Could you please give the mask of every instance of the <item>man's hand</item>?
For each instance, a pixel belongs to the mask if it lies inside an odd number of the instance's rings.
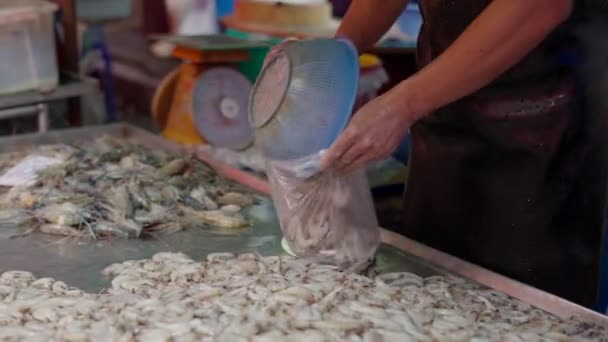
[[[321,162],[321,170],[331,169],[346,173],[362,167],[371,162],[388,158],[391,154],[403,140],[410,126],[419,116],[409,110],[406,104],[399,98],[398,93],[404,89],[396,88],[381,96],[376,98],[364,106],[355,114],[347,128],[325,154]]]
[[[374,100],[360,110],[345,131],[325,155],[321,165],[322,169],[333,168],[346,172],[362,166],[372,161],[387,157],[406,134],[406,129],[423,116],[476,91],[494,80],[518,62],[540,43],[559,25],[569,18],[575,0],[493,0],[448,49],[431,63],[384,95]],[[372,0],[358,0],[360,6],[349,10],[353,12],[349,25],[342,23],[343,36],[348,37],[360,46],[366,46],[371,40],[358,38],[353,32],[361,34],[355,25],[371,5]],[[401,6],[406,2],[394,0]]]

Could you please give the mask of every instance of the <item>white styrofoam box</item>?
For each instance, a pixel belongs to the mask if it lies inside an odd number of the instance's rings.
[[[54,37],[54,19],[53,15],[58,6],[53,3],[40,0],[0,0],[0,94],[6,94],[29,90],[50,91],[58,86],[58,75],[56,53]]]

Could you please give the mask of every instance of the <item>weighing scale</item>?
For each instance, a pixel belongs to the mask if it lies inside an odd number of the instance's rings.
[[[182,144],[195,145],[206,144],[238,150],[248,147],[253,141],[253,131],[249,124],[247,108],[249,94],[253,84],[247,77],[237,70],[237,63],[247,61],[250,57],[250,49],[254,48],[267,47],[262,43],[249,41],[223,35],[206,35],[202,36],[155,36],[154,39],[165,41],[174,45],[173,56],[184,61],[176,70],[167,75],[158,88],[153,99],[152,110],[155,119],[166,139]]]

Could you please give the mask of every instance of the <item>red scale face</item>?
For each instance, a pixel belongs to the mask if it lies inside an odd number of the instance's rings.
[[[235,149],[241,149],[250,145],[253,140],[253,130],[249,122],[248,109],[248,100],[252,85],[244,76],[235,70],[230,68],[219,67],[211,69],[203,73],[196,82],[192,94],[192,113],[197,128],[202,137],[211,145]]]

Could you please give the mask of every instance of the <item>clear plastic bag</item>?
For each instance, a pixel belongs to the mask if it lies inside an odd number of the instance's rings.
[[[371,261],[380,242],[380,234],[370,189],[363,169],[346,175],[337,175],[330,172],[316,173],[315,169],[322,153],[313,156],[289,161],[267,161],[267,173],[272,189],[272,194],[283,234],[291,250],[298,256],[314,259],[319,262],[333,264],[343,269],[357,272],[366,268]]]

